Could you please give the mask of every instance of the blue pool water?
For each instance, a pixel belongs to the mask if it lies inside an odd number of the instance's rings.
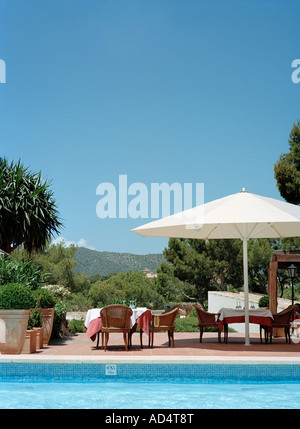
[[[158,364],[136,363],[120,363],[112,364],[84,362],[76,363],[41,363],[7,362],[1,361],[0,366],[0,409],[153,409],[300,409],[300,363],[278,364],[260,364],[255,362],[251,364],[210,363],[162,363]]]
[[[208,383],[201,384],[185,383],[117,383],[59,383],[55,382],[47,383],[0,383],[0,409],[7,409],[178,409],[281,409],[300,409],[300,384],[284,384],[280,383],[264,384],[252,384],[230,383],[226,384]]]

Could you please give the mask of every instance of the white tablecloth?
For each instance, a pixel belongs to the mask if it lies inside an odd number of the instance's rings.
[[[244,309],[226,308],[220,308],[222,309],[218,312],[220,313],[219,320],[223,320],[225,319],[223,318],[244,316],[245,315],[245,311]],[[249,309],[249,316],[265,317],[269,317],[273,319],[273,316],[270,310],[263,308],[259,308],[257,309]]]
[[[100,312],[101,308],[95,308],[88,310],[86,315],[85,322],[85,326],[87,329],[89,325],[92,320],[96,318],[100,317]]]
[[[96,318],[100,317],[100,312],[101,308],[94,308],[87,311],[85,322],[85,326],[87,329],[89,325],[92,320]],[[145,307],[137,307],[139,308],[132,309],[133,313],[131,317],[131,328],[135,325],[137,318],[147,310],[147,308]]]

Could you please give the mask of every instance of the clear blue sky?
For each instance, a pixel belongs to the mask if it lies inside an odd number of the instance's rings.
[[[273,168],[281,153],[289,151],[288,137],[294,122],[300,117],[300,85],[291,81],[291,62],[300,56],[300,28],[297,20],[300,15],[299,0],[223,1],[173,0],[0,0],[0,58],[6,62],[6,83],[0,85],[0,154],[11,160],[21,160],[27,166],[51,180],[64,226],[61,234],[66,240],[102,251],[128,252],[142,254],[161,252],[167,244],[167,240],[154,238],[143,239],[129,230],[153,219],[99,219],[96,214],[96,205],[100,198],[96,193],[97,184],[108,182],[118,186],[119,175],[127,174],[128,184],[140,182],[150,188],[152,182],[204,183],[206,202],[240,191],[243,187],[254,193],[280,199],[275,180]]]

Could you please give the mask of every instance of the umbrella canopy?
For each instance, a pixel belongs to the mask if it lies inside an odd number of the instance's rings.
[[[273,238],[296,237],[300,236],[300,207],[289,203],[270,198],[252,194],[244,190],[236,194],[233,194],[193,208],[138,227],[131,230],[145,237],[149,236],[203,239],[234,239],[239,238],[243,240],[244,293],[245,299],[245,344],[250,345],[249,332],[248,283],[248,266],[247,243],[248,239],[257,238]]]

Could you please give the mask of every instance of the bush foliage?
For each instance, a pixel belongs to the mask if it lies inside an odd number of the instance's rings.
[[[40,310],[41,309],[36,308],[31,311],[30,312],[29,316],[27,329],[31,330],[32,329],[36,327],[41,327],[43,322],[42,314]]]
[[[15,283],[11,283],[4,285],[0,286],[0,308],[5,309],[29,309],[35,306],[35,302],[34,297],[32,291],[26,286],[21,284]]]
[[[27,261],[23,260],[19,260],[9,256],[0,258],[0,284],[12,283],[16,283],[23,284],[27,286],[33,290],[37,289],[43,283],[45,279],[45,275],[43,271],[43,267],[39,264],[34,264],[31,260]]]
[[[53,293],[47,289],[39,288],[34,291],[33,294],[35,298],[36,303],[36,307],[43,308],[52,308],[56,305],[56,300]]]

